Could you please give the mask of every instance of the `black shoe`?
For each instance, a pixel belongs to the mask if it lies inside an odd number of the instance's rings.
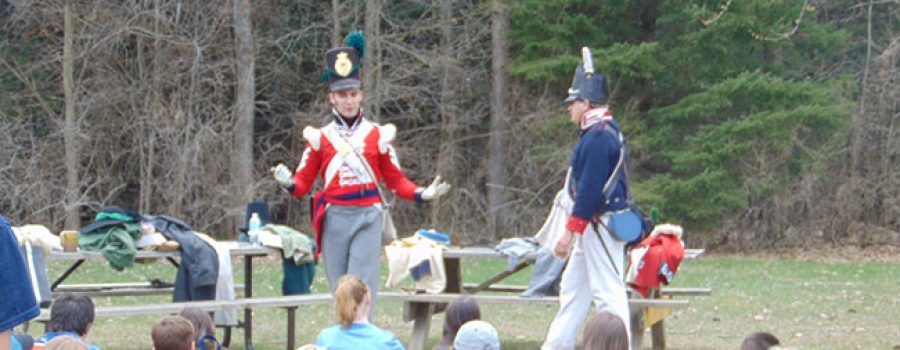
[[[174,287],[174,283],[165,281],[157,278],[158,279],[153,279],[149,281],[152,288],[163,288]]]

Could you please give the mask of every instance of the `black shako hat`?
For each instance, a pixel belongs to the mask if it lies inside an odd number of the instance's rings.
[[[357,31],[349,34],[344,42],[348,46],[332,48],[327,51],[325,55],[325,60],[326,66],[321,79],[329,84],[329,88],[331,92],[349,89],[361,89],[360,72],[362,66],[361,61],[365,52],[365,38],[362,32]]]
[[[589,48],[583,46],[582,51],[582,60],[576,68],[571,87],[569,88],[567,97],[564,102],[571,102],[577,100],[587,100],[592,103],[597,104],[607,104],[609,95],[607,79],[605,75],[601,74],[595,74],[594,70],[593,59]]]

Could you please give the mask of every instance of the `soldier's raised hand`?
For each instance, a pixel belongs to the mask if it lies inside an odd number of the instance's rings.
[[[449,184],[440,181],[441,179],[439,174],[434,180],[431,185],[424,189],[421,194],[422,199],[428,201],[435,199],[445,194],[449,191],[451,186]]]
[[[289,187],[293,185],[293,174],[289,168],[282,163],[280,163],[271,170],[275,179],[281,186],[285,187]]]

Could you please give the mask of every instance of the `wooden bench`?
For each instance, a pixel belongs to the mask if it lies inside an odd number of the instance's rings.
[[[301,306],[333,304],[332,294],[312,294],[304,295],[243,299],[228,301],[207,301],[168,303],[122,306],[96,307],[95,318],[147,315],[163,315],[176,314],[186,307],[195,307],[209,312],[231,309],[243,309],[248,310],[268,308],[283,308],[287,310],[287,350],[293,350],[296,346],[296,309]],[[432,317],[438,308],[456,300],[461,295],[453,293],[429,294],[413,294],[393,292],[379,292],[377,298],[386,301],[399,301],[404,303],[404,321],[413,321],[413,329],[408,348],[413,350],[423,349],[427,340]],[[479,294],[471,296],[481,304],[495,303],[512,304],[535,304],[558,305],[557,297],[525,298],[516,296]],[[684,300],[652,299],[630,299],[629,304],[633,311],[645,308],[659,308],[682,309],[688,307],[690,301]],[[42,310],[41,314],[32,321],[45,322],[49,321],[49,310]],[[244,326],[252,330],[252,323]]]
[[[58,294],[65,293],[76,293],[93,297],[98,296],[139,296],[163,294],[173,295],[174,287],[155,287],[149,282],[127,282],[125,283],[107,283],[85,284],[74,284],[70,285],[64,284],[58,285],[55,291],[52,292],[54,299]],[[234,287],[236,293],[243,291],[245,287],[243,284],[236,284]]]

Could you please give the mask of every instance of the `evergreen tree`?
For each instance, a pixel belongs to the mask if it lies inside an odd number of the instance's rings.
[[[812,164],[808,151],[836,145],[849,117],[845,78],[815,79],[815,68],[833,58],[844,46],[848,35],[827,23],[816,23],[815,9],[796,2],[759,0],[738,2],[724,1],[525,1],[515,10],[511,37],[518,53],[510,71],[531,81],[552,84],[557,91],[565,90],[581,46],[593,47],[596,65],[610,76],[614,109],[630,138],[633,164],[638,164],[633,181],[639,203],[660,208],[664,219],[683,223],[694,229],[712,229],[727,215],[735,213],[787,187]]]

